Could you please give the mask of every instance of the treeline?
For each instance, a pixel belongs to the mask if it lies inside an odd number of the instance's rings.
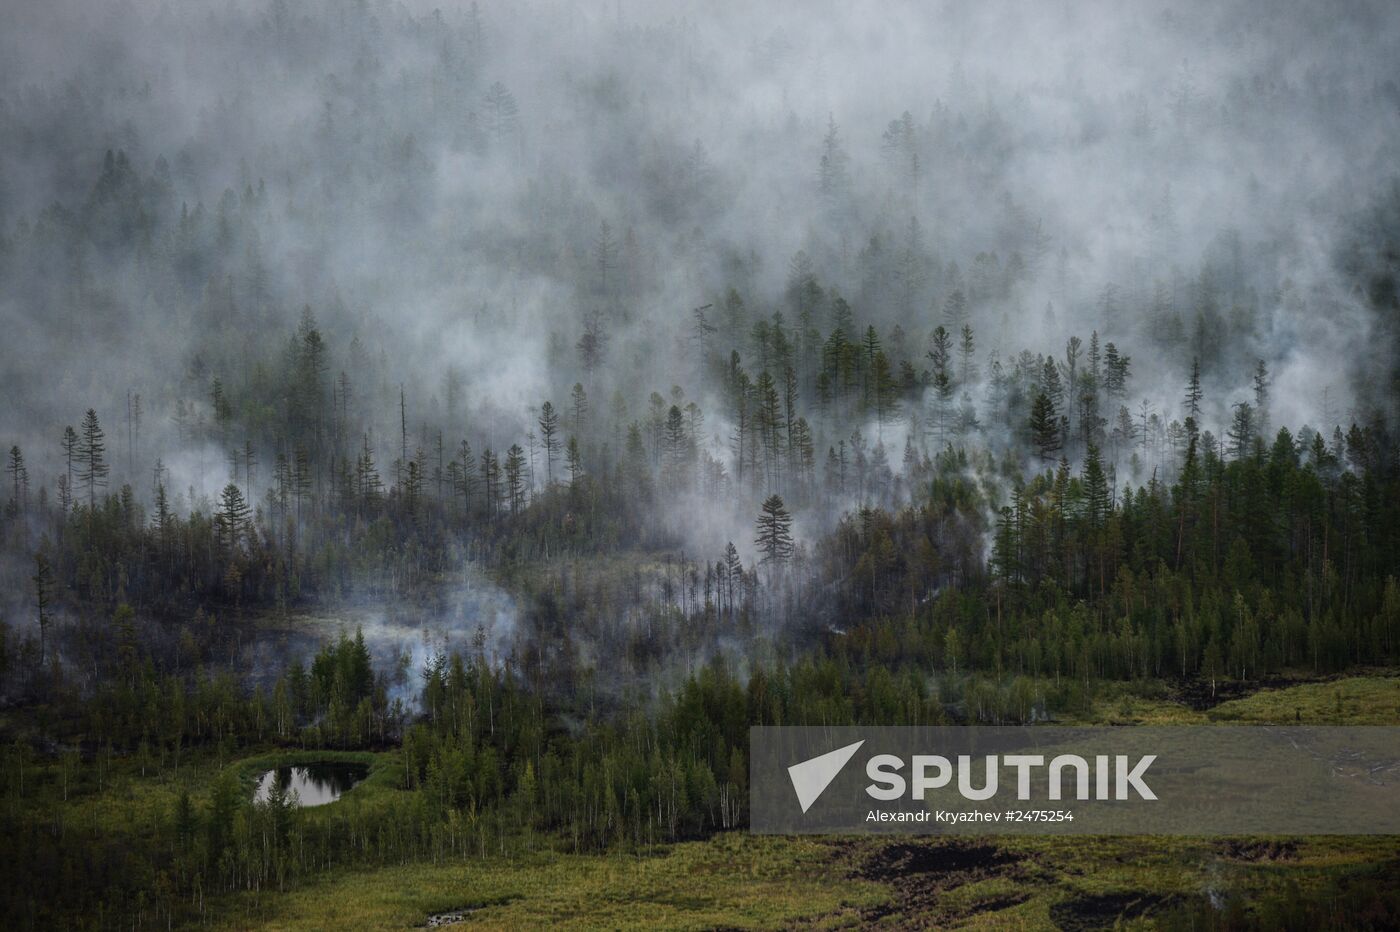
[[[1058,678],[1229,677],[1245,679],[1291,669],[1334,671],[1355,665],[1393,662],[1400,651],[1400,598],[1395,569],[1400,563],[1400,479],[1386,436],[1358,428],[1336,449],[1316,433],[1305,446],[1283,428],[1270,448],[1256,440],[1242,458],[1226,461],[1192,437],[1178,481],[1112,487],[1095,447],[1079,472],[1064,462],[1023,482],[1018,469],[1008,469],[1009,501],[996,509],[992,556],[985,579],[956,572],[936,517],[960,499],[975,504],[976,489],[955,479],[970,467],[965,457],[950,453],[928,503],[893,513],[867,510],[845,520],[817,551],[819,578],[841,580],[834,616],[861,620],[833,640],[834,649],[884,663],[908,662],[948,670],[978,670],[996,678],[1017,675]]]
[[[239,691],[231,678],[204,677],[191,684],[161,680],[140,664],[91,703],[75,695],[54,697],[52,731],[73,745],[49,762],[20,740],[0,751],[0,823],[16,843],[3,848],[5,914],[25,924],[55,920],[99,927],[119,922],[146,925],[200,916],[207,898],[238,891],[280,890],[325,870],[427,859],[481,857],[538,845],[560,845],[575,851],[630,850],[746,825],[748,726],[755,723],[943,722],[943,707],[914,670],[853,669],[833,660],[808,659],[739,679],[720,662],[705,667],[658,703],[634,703],[626,714],[594,713],[581,704],[547,703],[508,667],[491,666],[482,655],[433,657],[421,672],[417,721],[408,727],[397,703],[384,710],[389,678],[371,673],[361,640],[344,639],[323,649],[307,671],[295,664],[268,693]],[[222,768],[249,748],[385,748],[402,740],[391,764],[395,785],[366,805],[339,807],[325,819],[306,816],[279,795],[258,804],[227,768],[197,798],[183,791],[134,836],[106,821],[54,833],[48,814],[141,776],[177,779],[183,768]]]

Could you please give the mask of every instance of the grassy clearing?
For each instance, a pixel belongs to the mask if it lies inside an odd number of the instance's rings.
[[[1055,723],[1070,725],[1198,725],[1215,723],[1246,724],[1378,725],[1400,724],[1400,676],[1390,670],[1375,675],[1353,676],[1280,687],[1265,687],[1242,698],[1228,700],[1205,710],[1193,708],[1159,681],[1101,684],[1087,713],[1062,717]]]
[[[292,891],[222,897],[209,904],[215,929],[403,929],[421,926],[430,914],[470,908],[468,926],[483,928],[805,928],[906,927],[912,924],[974,929],[1086,927],[1189,928],[1188,909],[1229,909],[1258,918],[1260,908],[1288,909],[1299,900],[1347,905],[1394,886],[1387,878],[1400,866],[1400,837],[1218,840],[1213,838],[1005,837],[952,841],[923,838],[798,839],[757,837],[736,833],[662,849],[644,858],[626,854],[574,855],[540,850],[526,856],[411,863],[370,871],[341,869]],[[402,796],[403,777],[398,753],[278,749],[230,760],[210,749],[185,755],[178,767],[142,769],[133,757],[65,764],[53,758],[31,764],[25,803],[52,809],[65,829],[141,843],[168,821],[182,790],[203,805],[217,777],[232,775],[251,793],[257,775],[272,768],[322,761],[361,762],[369,775],[339,803],[302,811],[301,819],[330,819],[344,807],[390,806]],[[1159,684],[1123,684],[1104,689],[1081,724],[1183,724],[1236,723],[1391,724],[1400,722],[1400,676],[1372,674],[1263,690],[1204,711],[1193,710]],[[867,865],[892,845],[935,850],[969,844],[979,845],[999,855],[994,866],[871,872]]]
[[[1337,725],[1390,725],[1400,723],[1400,677],[1367,676],[1343,678],[1327,682],[1306,684],[1280,689],[1266,689],[1244,698],[1227,702],[1211,710],[1210,718],[1217,721],[1243,724],[1294,723]]]
[[[358,763],[369,767],[367,778],[349,791],[357,806],[382,805],[402,791],[403,775],[397,752],[353,752],[318,750],[276,750],[224,763],[217,754],[206,751],[186,754],[178,767],[150,765],[144,770],[134,758],[114,757],[110,762],[47,760],[32,762],[27,769],[25,798],[20,801],[27,809],[40,808],[55,812],[61,823],[71,828],[113,836],[153,837],[159,826],[170,819],[180,795],[186,791],[197,805],[206,805],[215,781],[222,774],[233,774],[251,798],[259,774],[274,768],[324,761]],[[324,806],[302,810],[302,818],[324,818]]]
[[[287,894],[241,897],[231,903],[220,928],[293,930],[350,929],[402,929],[422,925],[431,914],[468,907],[472,928],[642,929],[785,928],[799,923],[816,928],[854,927],[863,910],[875,908],[890,898],[882,884],[851,878],[821,842],[730,834],[703,842],[677,844],[653,856],[536,854],[523,858],[492,858],[440,864],[417,864],[362,873],[348,873]]]
[[[842,839],[766,838],[729,833],[707,841],[675,845],[651,856],[538,854],[516,859],[491,858],[440,864],[417,864],[362,873],[345,873],[284,895],[243,896],[224,903],[220,929],[405,929],[422,926],[430,914],[470,908],[465,928],[639,929],[928,927],[975,929],[1054,929],[1064,927],[1178,928],[1189,910],[1216,901],[1219,913],[1268,909],[1294,895],[1329,897],[1357,881],[1387,886],[1388,871],[1400,858],[1400,839],[1388,837],[1250,840],[1095,837],[1072,838]],[[892,849],[917,855],[874,877],[869,868]],[[959,860],[959,852],[991,853],[987,866]]]

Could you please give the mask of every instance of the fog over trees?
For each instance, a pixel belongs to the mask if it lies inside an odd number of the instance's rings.
[[[819,560],[843,520],[929,504],[930,480],[963,488],[931,537],[928,591],[1003,569],[996,527],[1037,481],[1083,480],[1091,524],[1147,489],[1164,498],[1205,463],[1243,462],[1284,442],[1324,480],[1328,466],[1392,469],[1398,350],[1394,248],[1399,212],[1395,10],[1359,4],[1340,14],[1299,3],[1280,16],[1255,3],[1139,6],[1109,12],[1070,5],[746,6],[453,6],[140,3],[91,10],[76,2],[7,11],[0,62],[0,308],[7,332],[0,429],[7,442],[6,610],[22,631],[32,626],[35,552],[81,597],[186,613],[210,598],[256,609],[395,591],[466,560],[506,573],[588,553],[670,551],[663,600],[687,606],[685,576],[709,579],[726,553],[784,597],[749,591],[764,616],[835,623]]]
[[[1392,662],[1400,649],[1400,456],[1400,7],[1392,3],[699,3],[89,2],[58,0],[0,10],[0,559],[0,696],[17,705],[62,709],[107,751],[264,742],[403,749],[406,786],[434,801],[388,856],[420,856],[444,812],[509,804],[529,808],[545,763],[576,775],[631,759],[624,716],[648,716],[680,803],[645,760],[631,789],[588,777],[539,808],[538,825],[587,846],[674,838],[743,824],[746,726],[779,721],[1028,721],[1083,707],[1095,681],[1172,677],[1201,683]],[[223,864],[218,833],[171,883],[249,884],[270,862]],[[361,621],[362,634],[322,643],[303,613]],[[142,724],[188,693],[161,728]]]

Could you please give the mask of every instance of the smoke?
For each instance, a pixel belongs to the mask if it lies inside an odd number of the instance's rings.
[[[61,430],[93,406],[109,429],[115,474],[145,496],[156,457],[170,470],[169,487],[210,497],[232,473],[226,447],[251,442],[263,458],[251,499],[266,491],[279,438],[248,417],[236,436],[211,444],[210,378],[217,376],[253,411],[278,411],[289,392],[269,375],[307,305],[327,336],[332,378],[343,370],[383,463],[397,454],[402,385],[410,449],[431,446],[435,433],[502,450],[535,426],[531,408],[583,385],[600,420],[620,394],[629,420],[644,418],[647,395],[680,385],[704,410],[715,457],[725,457],[734,417],[697,358],[690,309],[709,303],[721,324],[729,287],[744,298],[743,327],[780,309],[794,326],[789,260],[803,249],[822,288],[850,299],[858,322],[908,334],[903,356],[917,368],[954,291],[964,291],[979,343],[973,405],[985,408],[990,364],[1025,349],[1061,356],[1067,337],[1098,331],[1134,359],[1129,408],[1148,398],[1165,423],[1177,418],[1192,357],[1203,358],[1205,425],[1219,434],[1262,358],[1272,374],[1270,423],[1331,428],[1380,404],[1368,378],[1396,351],[1342,262],[1361,216],[1389,186],[1398,158],[1400,8],[1388,3],[1138,3],[1106,9],[1067,3],[742,3],[434,5],[425,3],[125,2],[103,8],[68,0],[0,12],[0,324],[5,333],[0,436],[25,448],[36,483],[56,480]],[[689,549],[713,554],[730,538],[752,559],[752,502],[707,503],[697,496],[675,504]],[[861,430],[882,437],[895,475],[911,419]],[[749,335],[725,330],[716,349],[757,368]],[[602,321],[603,350],[595,367],[577,350],[588,319]],[[833,124],[843,165],[822,183],[820,165]],[[813,422],[817,462],[847,431]],[[127,425],[127,392],[145,401],[139,429]],[[828,300],[811,324],[824,337],[832,327]],[[809,513],[797,516],[799,534],[824,526]]]

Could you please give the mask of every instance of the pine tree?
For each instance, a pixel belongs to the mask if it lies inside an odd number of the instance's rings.
[[[637,422],[633,421],[628,425],[625,446],[625,463],[624,470],[630,491],[636,499],[645,499],[649,493],[650,475],[648,470],[646,450],[641,427]]]
[[[576,345],[582,368],[590,376],[603,362],[608,337],[600,314],[592,313],[585,318],[584,331]]]
[[[410,520],[416,522],[418,518],[422,496],[423,480],[423,472],[420,463],[421,457],[416,457],[410,460],[405,471],[402,492],[404,508]]]
[[[242,459],[244,468],[245,482],[251,496],[255,475],[255,468],[257,464],[256,454],[251,440],[245,439],[244,450],[243,448]]]
[[[978,378],[977,366],[974,361],[975,349],[975,341],[973,327],[969,324],[964,324],[961,330],[958,352],[959,352],[960,371],[959,378],[960,384],[965,387]]]
[[[1120,400],[1127,396],[1127,386],[1130,370],[1130,357],[1119,353],[1114,343],[1110,342],[1105,346],[1104,376],[1106,389],[1109,399]]]
[[[776,472],[782,459],[783,434],[781,406],[775,382],[766,370],[759,374],[754,390],[755,401],[754,422],[755,431],[761,440],[764,457],[764,476],[770,482],[777,482]],[[750,446],[752,453],[756,454],[756,447]]]
[[[1261,358],[1257,362],[1253,377],[1254,405],[1254,416],[1256,433],[1262,436],[1268,436],[1269,423],[1269,408],[1271,380],[1265,361]]]
[[[777,494],[772,494],[762,503],[762,512],[757,521],[757,537],[755,542],[763,556],[761,561],[765,564],[784,564],[791,558],[794,548],[790,530],[792,519],[785,506],[783,499]]]
[[[1020,567],[1019,552],[1020,547],[1015,517],[1016,509],[1004,505],[999,511],[997,517],[997,528],[993,538],[992,563],[1001,579],[1008,582],[1016,581]],[[1013,497],[1017,499],[1021,496],[1021,489],[1018,485],[1013,491]]]
[[[455,494],[461,496],[463,512],[471,512],[472,501],[478,485],[477,462],[469,442],[465,439],[460,442],[457,456],[452,465],[456,467],[452,488]]]
[[[546,401],[541,405],[539,423],[541,443],[546,457],[547,475],[547,485],[553,485],[552,470],[552,463],[559,449],[558,428],[558,415],[550,401]]]
[[[497,458],[490,448],[485,448],[481,454],[480,467],[482,478],[485,512],[493,518],[497,513],[500,501],[500,466]]]
[[[1047,393],[1043,391],[1036,394],[1032,407],[1029,424],[1032,442],[1041,460],[1048,462],[1055,460],[1062,446],[1061,431],[1061,423],[1056,414],[1054,403]]]
[[[1042,365],[1041,378],[1041,391],[1049,398],[1056,413],[1063,407],[1064,397],[1063,386],[1059,374],[1058,366],[1052,357],[1046,356]]]
[[[513,95],[501,81],[495,81],[489,87],[483,99],[487,130],[493,142],[498,142],[515,130],[518,113],[518,105]]]
[[[789,452],[794,478],[800,487],[804,488],[812,482],[815,470],[814,449],[811,430],[805,418],[799,417],[794,424]]]
[[[934,393],[934,420],[938,430],[940,448],[946,441],[947,419],[951,400],[953,396],[953,385],[949,370],[951,339],[947,330],[942,326],[937,326],[933,332],[931,340],[931,349],[926,353],[932,364],[932,386]]]
[[[1144,458],[1148,455],[1152,435],[1151,424],[1157,419],[1152,410],[1152,403],[1147,399],[1143,399],[1139,408],[1139,419],[1135,427],[1136,442]]]
[[[26,511],[29,486],[29,479],[21,449],[18,445],[13,445],[10,451],[6,472],[10,475],[13,492],[12,496],[11,507],[16,514],[20,514]]]
[[[948,294],[944,304],[944,317],[947,327],[954,331],[960,331],[967,321],[967,299],[965,293],[960,289],[954,289]]]
[[[164,483],[158,483],[156,487],[153,521],[153,526],[163,547],[168,545],[171,532],[173,528],[174,517],[169,505],[168,498]]]
[[[210,393],[212,410],[215,424],[218,434],[218,439],[221,446],[227,446],[227,432],[233,416],[232,406],[224,390],[221,380],[216,376],[212,382]]]
[[[74,487],[74,465],[80,441],[75,429],[70,425],[65,428],[63,438],[61,442],[65,461],[67,486],[70,496]],[[65,510],[69,507],[65,504]]]
[[[579,444],[576,437],[570,436],[565,449],[566,462],[569,473],[570,488],[577,488],[584,473]]]
[[[221,551],[227,552],[237,549],[248,532],[250,524],[250,509],[242,492],[235,483],[229,482],[221,493],[219,509],[215,517],[216,537]]]
[[[718,567],[724,601],[731,618],[735,611],[735,592],[742,582],[743,568],[737,549],[731,540],[726,545],[723,558]]]
[[[508,450],[504,468],[509,507],[512,515],[520,514],[525,505],[525,488],[523,480],[524,466],[524,452],[518,444],[513,444]]]
[[[356,463],[355,475],[356,495],[362,509],[370,509],[376,506],[382,495],[382,482],[376,468],[373,450],[369,442],[367,433],[362,437],[362,449]]]
[[[312,480],[310,456],[305,446],[298,446],[295,451],[292,466],[291,487],[296,503],[296,512],[298,524],[302,522],[302,504],[304,499],[309,497],[312,487]]]
[[[1067,341],[1065,351],[1065,360],[1063,364],[1063,372],[1065,377],[1066,401],[1064,408],[1064,414],[1067,426],[1067,435],[1071,433],[1073,428],[1072,417],[1075,407],[1078,402],[1080,390],[1079,359],[1082,349],[1082,342],[1078,336],[1071,336]]]
[[[1186,391],[1185,402],[1186,413],[1195,423],[1199,424],[1200,418],[1200,408],[1203,395],[1201,386],[1199,358],[1193,356],[1191,373]]]
[[[873,376],[876,356],[882,351],[880,341],[874,326],[870,325],[867,329],[862,342],[862,353],[863,395],[862,402],[866,408],[870,408],[873,402],[874,388]]]
[[[849,185],[847,170],[849,159],[841,142],[838,128],[833,114],[829,114],[827,130],[823,140],[818,172],[818,185],[819,193],[829,208],[839,206],[841,200],[845,195]]]
[[[1234,413],[1231,425],[1227,432],[1227,437],[1230,442],[1230,452],[1232,457],[1237,460],[1243,459],[1251,451],[1256,433],[1254,419],[1254,410],[1248,402],[1238,402],[1233,407]]]
[[[684,418],[679,407],[673,404],[669,409],[665,422],[662,445],[662,471],[665,485],[675,491],[683,490],[687,481],[687,464],[688,441]]]
[[[1090,527],[1095,529],[1101,526],[1108,516],[1111,504],[1106,476],[1104,472],[1099,449],[1096,445],[1090,445],[1087,450],[1083,476],[1083,483],[1087,520]]]
[[[78,479],[87,493],[90,509],[95,509],[97,490],[106,487],[109,467],[105,460],[105,438],[94,409],[88,409],[83,421],[81,437],[77,449],[79,468]]]

